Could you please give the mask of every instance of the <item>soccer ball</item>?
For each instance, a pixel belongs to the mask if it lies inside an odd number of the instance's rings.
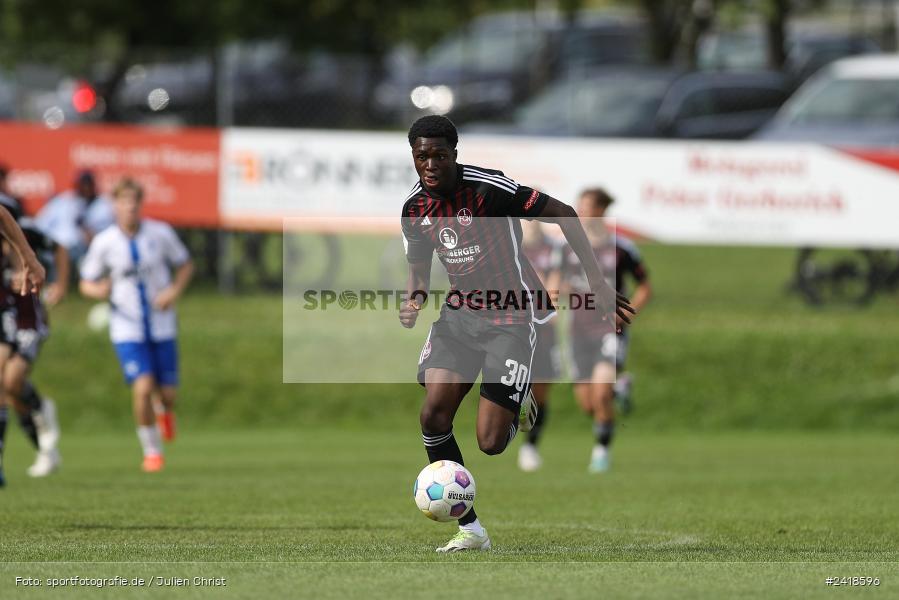
[[[436,521],[445,522],[459,519],[470,511],[474,502],[476,489],[474,478],[465,467],[453,461],[441,460],[428,465],[420,473],[413,484],[413,494],[416,504],[425,516]]]

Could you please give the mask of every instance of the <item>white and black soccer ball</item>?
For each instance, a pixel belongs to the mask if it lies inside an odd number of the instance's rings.
[[[445,522],[459,519],[470,511],[474,503],[476,488],[474,478],[465,467],[453,461],[441,460],[426,466],[416,478],[413,488],[413,494],[416,504],[425,516],[436,521]]]

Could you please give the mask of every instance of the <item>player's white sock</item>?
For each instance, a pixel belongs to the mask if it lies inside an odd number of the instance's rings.
[[[159,455],[163,454],[160,434],[156,425],[148,426],[141,425],[137,429],[137,434],[142,447],[144,456]]]
[[[485,533],[485,531],[481,524],[480,525],[479,519],[475,519],[473,522],[465,525],[460,525],[460,529],[476,534],[474,535],[483,536]]]
[[[608,450],[606,447],[599,444],[595,444],[593,448],[591,456],[594,460],[605,456],[608,454]]]

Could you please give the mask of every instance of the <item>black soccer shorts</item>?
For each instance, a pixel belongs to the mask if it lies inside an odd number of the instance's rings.
[[[572,336],[571,341],[572,374],[574,381],[581,382],[590,380],[595,366],[600,363],[605,363],[614,365],[618,371],[623,370],[627,355],[629,338],[626,328],[622,334],[608,333],[597,335]]]
[[[425,385],[426,369],[439,368],[450,370],[460,374],[466,382],[474,383],[481,372],[482,376],[480,391],[481,396],[517,414],[521,403],[530,390],[532,363],[536,347],[536,331],[533,324],[498,325],[493,323],[489,316],[477,314],[466,308],[454,309],[444,305],[439,319],[432,325],[419,357],[418,380],[421,385]]]

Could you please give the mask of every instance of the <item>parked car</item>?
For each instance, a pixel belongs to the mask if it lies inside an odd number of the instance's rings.
[[[427,113],[449,114],[457,122],[490,118],[508,113],[523,100],[542,88],[546,83],[573,66],[632,63],[649,60],[647,32],[641,21],[624,15],[590,12],[580,12],[574,21],[568,22],[555,13],[512,12],[482,16],[466,27],[449,35],[430,50],[418,66],[389,73],[376,91],[375,100],[378,111],[393,122],[405,122]]]
[[[875,41],[864,35],[821,27],[796,25],[787,29],[785,43],[786,59],[783,69],[798,85],[822,67],[837,59],[860,54],[878,53],[881,49]],[[697,67],[702,70],[759,70],[768,68],[767,34],[762,27],[748,27],[738,31],[712,32],[702,36],[697,45]]]
[[[732,139],[745,138],[772,116],[788,95],[786,82],[782,74],[771,72],[745,73],[719,73],[685,72],[670,69],[602,68],[557,82],[517,111],[513,124],[501,125],[483,123],[470,127],[469,131],[539,135]]]
[[[197,55],[175,61],[132,64],[110,102],[119,118],[127,122],[172,121],[184,124],[203,125],[218,125],[217,103],[224,100],[230,113],[229,121],[237,125],[274,126],[336,126],[360,124],[368,97],[368,88],[375,85],[365,61],[351,57],[338,57],[325,53],[312,53],[301,57],[291,54],[288,44],[277,42],[234,44],[227,46],[220,64],[216,66],[212,56]]]
[[[754,137],[764,140],[816,142],[835,145],[899,147],[899,53],[842,59],[834,63],[812,78],[797,91],[770,122]]]

